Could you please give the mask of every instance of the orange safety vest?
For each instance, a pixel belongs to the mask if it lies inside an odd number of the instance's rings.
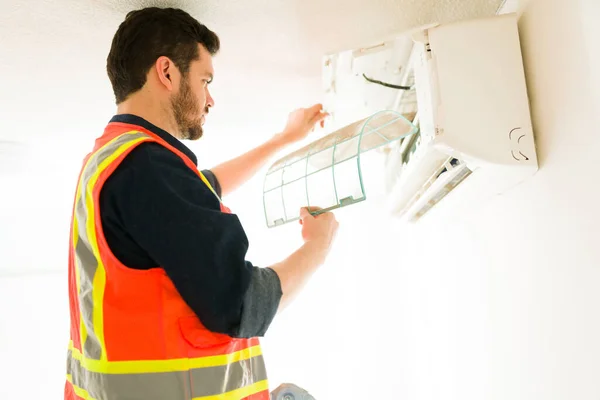
[[[65,400],[81,399],[92,400],[197,400],[230,399],[269,400],[267,375],[258,338],[240,339],[208,331],[182,298],[162,268],[139,270],[128,268],[117,259],[108,247],[103,233],[99,209],[99,195],[104,183],[130,151],[143,142],[156,142],[166,147],[181,157],[188,167],[192,169],[216,195],[209,182],[190,159],[152,132],[134,125],[112,122],[97,141],[93,152],[86,157],[79,179],[73,210],[69,255],[69,298],[71,323],[67,362],[67,381],[65,385]],[[231,212],[225,206],[221,205],[222,212]]]

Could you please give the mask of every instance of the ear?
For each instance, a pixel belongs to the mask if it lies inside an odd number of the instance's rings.
[[[164,85],[167,90],[172,91],[174,86],[174,80],[176,77],[176,72],[177,70],[173,62],[167,57],[162,56],[157,59],[155,64],[155,68],[159,82]]]

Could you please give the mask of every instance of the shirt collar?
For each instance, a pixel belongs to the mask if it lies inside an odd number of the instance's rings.
[[[111,122],[122,123],[139,126],[148,130],[157,135],[169,144],[185,154],[189,158],[197,165],[197,158],[193,151],[183,144],[182,142],[166,131],[158,127],[144,119],[138,116],[130,114],[120,114],[112,117]]]

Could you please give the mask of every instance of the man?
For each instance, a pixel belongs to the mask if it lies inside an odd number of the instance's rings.
[[[326,116],[319,105],[291,113],[286,128],[263,145],[210,171],[198,171],[196,157],[180,140],[201,138],[203,123],[214,103],[208,89],[213,77],[212,56],[219,50],[219,39],[213,32],[181,10],[150,8],[129,13],[115,34],[106,65],[119,109],[86,159],[78,182],[72,223],[69,258],[69,290],[71,321],[65,399],[255,399],[268,399],[268,385],[258,337],[263,336],[276,313],[295,296],[316,268],[324,262],[338,225],[330,212],[314,217],[306,210],[302,211],[303,246],[285,260],[268,268],[257,268],[244,259],[249,245],[239,219],[221,203],[220,196],[230,193],[256,173],[277,150],[304,137]]]

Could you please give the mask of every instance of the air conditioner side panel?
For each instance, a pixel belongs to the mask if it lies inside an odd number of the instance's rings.
[[[398,84],[409,57],[412,46],[412,39],[404,35],[394,39],[375,44],[370,47],[344,51],[323,57],[322,73],[324,94],[324,107],[332,115],[329,125],[334,131],[360,119],[365,118],[379,111],[391,108],[397,95],[398,90],[367,81],[363,76],[364,73],[369,78],[393,84]]]
[[[436,128],[436,144],[456,157],[474,161],[483,160],[492,164],[527,166],[537,169],[537,161],[516,18],[514,14],[498,16],[438,26],[429,30],[429,40],[431,51],[432,74],[436,84],[437,100],[435,120]]]

